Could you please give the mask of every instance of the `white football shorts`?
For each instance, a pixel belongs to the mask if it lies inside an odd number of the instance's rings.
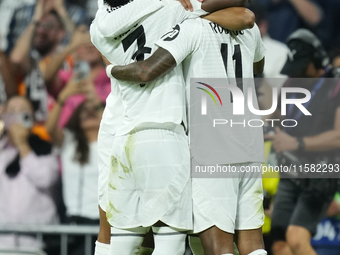
[[[138,227],[148,227],[154,225],[156,222],[161,221],[170,226],[182,229],[192,229],[192,204],[190,170],[190,156],[189,152],[188,139],[184,132],[183,128],[181,125],[182,132],[176,132],[164,129],[146,129],[123,136],[114,137],[111,153],[111,165],[108,189],[108,202],[106,208],[107,219],[111,226],[122,229]]]
[[[99,173],[98,180],[98,203],[102,210],[106,212],[107,197],[107,193],[108,181],[110,172],[111,154],[111,150],[113,142],[114,136],[105,130],[101,125],[99,129],[97,146],[98,154],[98,169]]]
[[[215,226],[224,231],[233,234],[235,230],[244,230],[257,229],[263,226],[264,221],[263,198],[262,175],[257,174],[245,173],[239,172],[238,177],[230,178],[192,178],[193,209],[194,217],[194,233],[199,233],[213,226]],[[258,165],[261,169],[261,163],[244,163],[242,164],[232,164],[240,171],[241,167]]]

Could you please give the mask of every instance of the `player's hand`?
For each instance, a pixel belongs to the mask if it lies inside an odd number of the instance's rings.
[[[190,1],[191,0],[178,0],[182,5],[185,9],[185,10],[189,11],[187,10],[193,11],[193,7]],[[203,0],[199,0],[199,2],[203,2]]]
[[[286,133],[282,131],[277,127],[276,128],[276,132],[275,134],[271,136],[268,136],[266,137],[273,141],[272,142],[273,147],[277,153],[279,153],[285,151],[293,151],[298,149],[298,146],[296,138],[291,136]]]

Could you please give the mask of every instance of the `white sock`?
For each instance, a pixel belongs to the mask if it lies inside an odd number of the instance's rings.
[[[111,236],[110,255],[126,255],[137,254],[144,239],[146,233],[148,232],[149,228],[139,227],[131,229],[119,229],[112,227],[111,230]]]
[[[152,254],[153,255],[183,255],[185,251],[185,241],[187,233],[187,230],[183,230],[167,226],[162,226],[164,227],[152,227],[153,232],[154,234],[154,238],[155,248]]]
[[[100,243],[102,242],[96,241],[95,244],[95,250],[94,255],[109,255],[110,248],[110,244]]]
[[[263,249],[259,249],[257,250],[256,250],[248,254],[249,255],[267,255],[267,252]]]

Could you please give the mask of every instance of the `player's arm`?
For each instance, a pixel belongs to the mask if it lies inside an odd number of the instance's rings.
[[[248,4],[249,0],[199,0],[199,2],[202,2],[202,9],[208,12],[212,12],[226,8],[233,7],[244,7]],[[193,11],[194,9],[192,4],[190,0],[178,0],[186,10],[188,10]]]
[[[111,228],[107,221],[106,212],[99,206],[100,224],[100,228],[97,241],[104,244],[110,244],[111,232]]]
[[[255,75],[258,74],[259,74],[263,73],[264,69],[265,62],[265,58],[264,58],[258,62],[254,63],[253,64],[253,71]]]
[[[97,32],[106,37],[113,38],[119,36],[135,26],[139,22],[143,20],[147,17],[160,9],[164,6],[162,2],[157,0],[144,0],[142,1],[131,1],[125,5],[120,8],[116,9],[109,13],[105,10],[98,10],[98,12],[95,19],[92,24],[90,29],[91,37]],[[101,15],[97,15],[98,13]]]
[[[256,74],[254,75],[263,73],[264,69],[265,60],[266,48],[261,37],[260,31],[257,25],[252,30],[254,37],[255,52],[253,62],[253,73]]]
[[[206,11],[210,13],[213,12],[227,8],[234,7],[244,7],[248,5],[248,0],[204,0],[201,7],[204,11]]]
[[[146,60],[137,62],[124,66],[114,66],[111,70],[111,75],[115,78],[119,80],[141,83],[147,83],[152,81],[172,70],[176,66],[176,62],[174,58],[169,51],[162,48],[158,48],[153,55]]]
[[[255,20],[255,16],[253,12],[246,8],[240,7],[232,7],[234,8],[229,8],[214,12],[204,17],[206,19],[218,24],[219,25],[230,30],[241,30],[251,28],[254,26]]]
[[[175,26],[172,30],[167,33],[156,43],[159,47],[154,53],[154,54],[147,59],[143,61],[133,63],[126,66],[114,66],[111,70],[107,70],[108,76],[112,76],[118,79],[133,82],[146,83],[154,80],[164,74],[172,70],[175,66],[179,64],[190,54],[196,51],[199,47],[201,40],[202,26],[196,20],[190,19],[182,23]]]

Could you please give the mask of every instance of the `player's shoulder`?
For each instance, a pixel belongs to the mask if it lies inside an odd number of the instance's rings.
[[[161,0],[160,3],[161,1],[163,12],[167,12],[167,15],[179,15],[178,11],[179,12],[183,8],[184,11],[184,9],[181,4],[179,1],[169,0]]]
[[[261,39],[261,35],[259,29],[256,24],[255,24],[253,28],[246,29],[238,31],[234,31],[230,34],[232,35],[236,35],[232,37],[234,38],[242,41],[246,44],[254,44],[254,42],[257,42],[260,37]]]
[[[197,24],[201,25],[202,23],[202,18],[198,17],[196,18],[186,19],[181,22],[181,24],[185,24],[189,25],[187,24],[193,25],[197,25]]]
[[[178,1],[168,0],[163,0],[161,1],[165,9],[166,8],[173,8],[178,6],[181,5]]]
[[[189,35],[195,37],[200,38],[200,37],[203,32],[204,26],[204,22],[202,18],[196,18],[194,19],[187,19],[181,22],[180,24],[181,28],[180,29],[184,31]]]
[[[192,19],[188,19],[184,20],[180,23],[179,24],[179,25],[188,29],[196,30],[197,29],[201,28],[206,20],[203,21],[203,19],[198,17],[199,18]]]
[[[260,36],[261,38],[261,34],[259,28],[256,23],[255,23],[253,27],[249,29],[244,30],[244,31],[249,33],[252,35],[250,36],[256,37]]]
[[[95,16],[95,18],[92,24],[95,24],[96,29],[105,37],[113,37],[118,36],[132,29],[136,26],[136,23],[140,22],[164,7],[164,2],[157,0],[133,0],[125,5],[118,7],[112,8],[106,4],[99,8]]]

